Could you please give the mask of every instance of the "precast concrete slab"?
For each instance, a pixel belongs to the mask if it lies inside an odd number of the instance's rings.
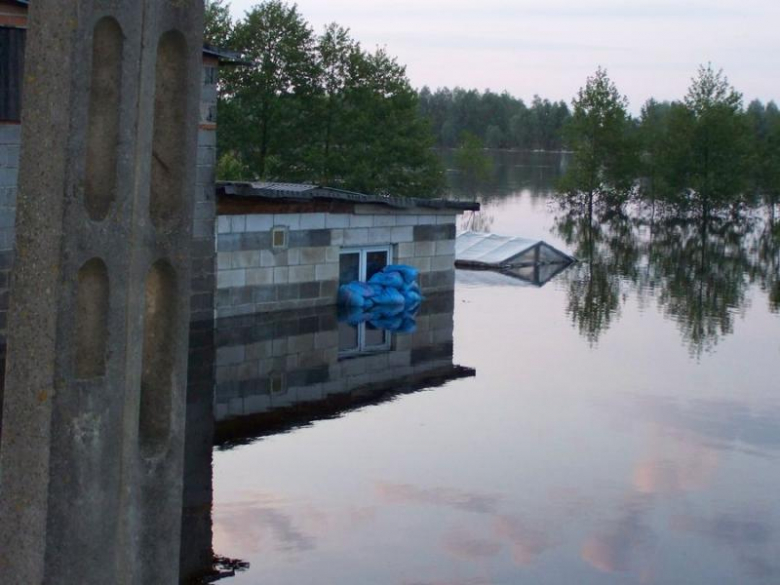
[[[190,252],[196,172],[203,9],[202,0],[47,0],[30,5],[16,226],[17,238],[8,322],[7,370],[0,455],[0,570],[4,585],[177,583],[178,579],[191,262]]]

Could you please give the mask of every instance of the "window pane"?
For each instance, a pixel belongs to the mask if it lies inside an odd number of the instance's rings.
[[[360,254],[356,252],[354,253],[346,253],[340,255],[339,280],[339,284],[346,284],[354,281],[358,281],[360,276]]]
[[[387,332],[382,329],[377,329],[366,323],[365,338],[365,348],[380,347],[385,345]]]
[[[340,322],[338,326],[339,336],[339,352],[346,352],[358,350],[359,341],[358,340],[358,328],[345,322]]]
[[[367,253],[366,280],[370,279],[374,274],[381,271],[384,267],[388,265],[388,255],[387,251],[374,251]]]

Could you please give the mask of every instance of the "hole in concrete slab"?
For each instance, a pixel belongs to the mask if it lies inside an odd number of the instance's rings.
[[[177,31],[168,31],[161,36],[158,46],[156,72],[155,106],[151,174],[150,215],[156,229],[171,229],[181,213],[184,196],[183,189],[184,183],[187,88],[187,45],[183,34]]]
[[[85,189],[85,205],[89,216],[92,220],[100,221],[105,218],[116,195],[121,92],[123,45],[123,33],[117,21],[110,17],[105,17],[98,22],[94,29],[91,82],[90,86]]]
[[[177,350],[176,326],[177,322],[177,281],[175,271],[167,261],[161,260],[153,265],[146,278],[143,356],[139,429],[139,436],[141,452],[146,457],[154,456],[164,451],[167,447],[170,430],[173,394],[175,386],[175,358]]]
[[[75,358],[76,378],[81,379],[91,379],[104,376],[106,368],[106,350],[108,343],[109,283],[107,267],[100,258],[92,258],[79,269],[76,311],[76,351]]]

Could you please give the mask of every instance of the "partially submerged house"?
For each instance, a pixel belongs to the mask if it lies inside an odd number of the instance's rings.
[[[365,281],[386,265],[402,263],[414,266],[421,272],[419,282],[424,294],[453,290],[454,284],[456,217],[464,211],[480,209],[477,203],[431,199],[401,198],[367,195],[309,185],[270,183],[218,183],[218,210],[216,315],[222,317],[335,304],[339,285],[356,280]]]

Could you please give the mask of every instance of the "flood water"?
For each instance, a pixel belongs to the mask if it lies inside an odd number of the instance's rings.
[[[616,219],[589,231],[550,202],[555,179],[565,162],[559,155],[498,154],[494,181],[476,186],[451,173],[453,196],[479,194],[484,209],[478,216],[463,218],[463,225],[502,234],[542,238],[583,260],[539,287],[508,278],[459,272],[454,298],[429,299],[416,319],[415,334],[353,332],[329,312],[312,312],[292,321],[264,323],[243,320],[217,332],[216,449],[213,456],[213,548],[216,554],[243,561],[230,584],[448,585],[529,584],[767,584],[780,582],[780,306],[777,237],[759,219],[719,224],[706,233],[687,225],[651,225]],[[261,377],[269,385],[256,388],[246,381]]]

